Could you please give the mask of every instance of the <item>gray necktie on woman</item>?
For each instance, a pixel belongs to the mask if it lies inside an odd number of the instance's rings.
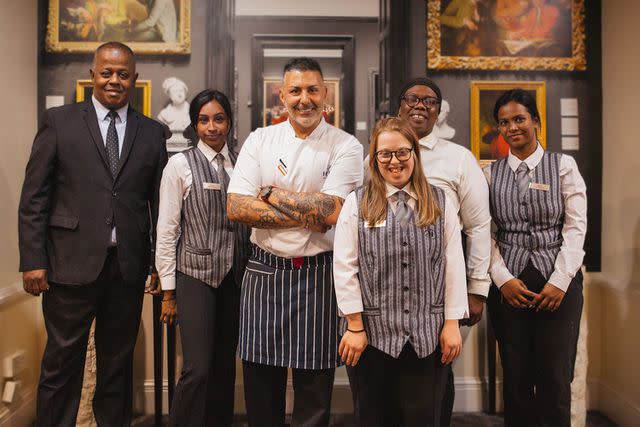
[[[530,183],[529,168],[525,162],[521,162],[519,166],[516,171],[516,182],[519,192],[520,198],[523,198],[527,191]]]
[[[230,179],[224,167],[224,156],[222,153],[218,153],[215,157],[216,162],[217,166],[217,170],[218,180],[221,186],[223,193],[226,194],[227,187]]]
[[[397,192],[398,201],[396,207],[395,213],[395,217],[401,227],[404,228],[408,226],[413,215],[412,209],[408,205],[406,201],[407,193],[404,191]]]

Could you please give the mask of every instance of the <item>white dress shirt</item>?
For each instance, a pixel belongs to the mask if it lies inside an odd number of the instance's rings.
[[[454,212],[458,213],[460,225],[466,237],[466,268],[468,293],[487,297],[491,283],[488,273],[490,257],[490,227],[491,222],[488,192],[488,188],[483,179],[482,171],[472,153],[462,146],[440,138],[431,134],[419,140],[421,159],[423,169],[430,183],[444,190],[450,201]]]
[[[111,120],[108,116],[111,110],[104,106],[92,95],[91,99],[97,116],[99,128],[101,133],[103,144],[106,146],[107,133]],[[118,116],[115,119],[115,126],[118,138],[118,143],[119,155],[121,157],[126,128],[128,107],[128,103],[122,107],[116,110],[115,110]],[[117,237],[116,224],[112,227],[111,240],[112,245],[117,245]]]
[[[228,192],[255,197],[261,187],[269,185],[294,192],[320,192],[325,194],[344,198],[358,186],[362,184],[363,171],[362,160],[362,146],[355,137],[321,120],[319,124],[306,139],[301,139],[296,136],[293,128],[288,120],[279,124],[257,129],[249,135],[242,147],[229,186]],[[321,233],[301,227],[285,229],[265,229],[253,228],[250,241],[273,255],[287,258],[316,255],[333,249],[334,229]]]
[[[177,154],[170,158],[163,172],[160,188],[159,211],[157,225],[156,265],[163,290],[175,290],[176,262],[176,256],[177,244],[181,234],[181,220],[183,203],[190,193],[192,182],[192,173],[185,155]],[[219,153],[200,140],[196,146],[205,156],[213,168],[217,171],[217,163],[214,157]],[[227,144],[225,144],[220,152],[224,157],[224,167],[228,175],[232,176],[233,166],[229,158]]]
[[[333,268],[336,297],[340,316],[363,311],[362,295],[358,275],[360,268],[358,256],[358,221],[359,209],[356,195],[354,191],[345,199],[336,227]],[[465,269],[458,215],[447,195],[446,200],[444,223],[445,291],[444,303],[445,307],[444,319],[460,319],[468,317],[468,303],[465,276]],[[387,195],[389,206],[395,214],[398,201],[397,192],[402,191],[397,188],[387,184]],[[407,203],[411,209],[415,209],[417,197],[410,182],[403,189],[410,197]]]
[[[584,254],[583,249],[587,226],[587,209],[586,186],[575,161],[570,155],[562,154],[560,161],[560,188],[564,202],[565,216],[561,234],[562,234],[563,242],[554,264],[554,270],[549,279],[549,283],[566,292],[571,281],[582,265]],[[495,236],[496,225],[492,222],[492,239],[490,275],[493,281],[499,288],[514,277],[508,269],[496,243]],[[507,163],[514,173],[522,162],[528,166],[530,175],[542,159],[544,151],[539,143],[536,151],[523,161],[519,159],[509,151]],[[491,164],[483,169],[487,182],[491,185]]]
[[[106,147],[106,138],[109,125],[111,120],[108,116],[111,110],[105,107],[92,95],[92,102],[95,109],[102,138]],[[115,111],[118,115],[115,120],[115,126],[118,137],[119,155],[121,155],[126,128],[128,107],[128,103]]]

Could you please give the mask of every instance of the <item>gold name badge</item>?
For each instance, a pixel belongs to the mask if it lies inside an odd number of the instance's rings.
[[[550,190],[550,186],[549,184],[537,183],[532,183],[534,182],[530,183],[529,188],[535,190],[548,191]]]

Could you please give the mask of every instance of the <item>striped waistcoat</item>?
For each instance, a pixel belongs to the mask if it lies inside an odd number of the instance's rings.
[[[548,279],[554,270],[554,263],[563,241],[561,233],[564,221],[564,205],[560,185],[560,162],[561,154],[545,152],[541,160],[532,173],[531,183],[548,185],[548,190],[529,188],[523,198],[519,197],[515,174],[509,166],[506,157],[491,165],[490,205],[492,217],[497,227],[497,245],[509,271],[516,277],[523,271],[529,261]]]
[[[231,268],[234,268],[235,282],[240,285],[250,250],[249,238],[250,228],[244,224],[229,221],[226,211],[226,189],[214,190],[204,189],[203,182],[218,183],[217,173],[200,149],[192,148],[179,154],[185,155],[192,173],[192,186],[189,194],[182,204],[181,233],[177,249],[177,270],[215,287],[219,285]],[[229,155],[231,162],[235,164],[237,155],[230,150]]]
[[[444,284],[445,274],[444,243],[444,220],[445,198],[443,190],[431,186],[442,214],[430,227],[421,228],[414,225],[402,230],[396,220],[391,208],[387,209],[386,227],[366,227],[360,215],[358,228],[360,273],[359,277],[364,308],[363,317],[370,345],[396,358],[400,355],[405,344],[410,341],[420,359],[428,356],[436,349],[444,320]],[[363,186],[356,191],[359,207],[364,193]]]

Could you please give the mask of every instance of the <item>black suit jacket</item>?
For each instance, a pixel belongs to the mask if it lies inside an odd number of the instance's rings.
[[[93,103],[89,100],[82,103],[67,105],[48,110],[35,138],[26,171],[19,208],[19,231],[20,271],[47,269],[49,281],[56,283],[79,285],[94,282],[103,267],[110,242],[112,226],[115,222],[117,234],[117,254],[121,272],[126,282],[137,283],[144,281],[148,273],[151,260],[150,230],[154,230],[157,217],[159,186],[163,169],[167,160],[165,127],[129,108],[117,176],[113,178],[109,169],[107,156]]]

